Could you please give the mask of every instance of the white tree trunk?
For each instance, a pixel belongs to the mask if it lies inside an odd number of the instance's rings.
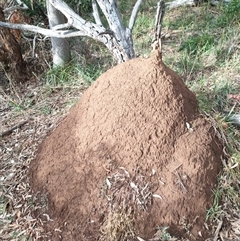
[[[71,56],[70,55],[70,49],[69,42],[67,38],[60,38],[52,37],[51,40],[52,46],[52,50],[53,66],[60,66],[69,61],[70,61]],[[49,21],[49,25],[51,29],[60,24],[64,24],[66,21],[64,15],[59,11],[51,4],[50,5],[49,0],[46,1],[48,17]]]

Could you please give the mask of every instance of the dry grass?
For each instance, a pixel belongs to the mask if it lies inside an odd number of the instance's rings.
[[[102,225],[100,230],[101,234],[100,240],[103,241],[116,241],[131,240],[135,240],[136,236],[134,228],[134,218],[131,209],[130,210],[126,207],[122,207],[117,210],[112,211],[109,212]]]

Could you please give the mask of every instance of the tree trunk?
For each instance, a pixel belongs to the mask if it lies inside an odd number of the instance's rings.
[[[64,38],[55,38],[53,37],[51,38],[52,48],[53,66],[60,66],[69,61],[70,61],[71,56],[70,52],[70,48],[68,39]],[[47,0],[47,8],[49,23],[49,25],[51,29],[60,24],[62,24],[66,23],[66,20],[63,14],[59,11]]]
[[[14,78],[17,82],[22,82],[26,80],[27,79],[27,75],[26,64],[22,57],[21,47],[13,35],[8,28],[0,28],[0,51],[1,55],[0,59],[5,65],[9,65],[11,67],[11,71]],[[4,13],[3,15],[3,10],[0,6],[0,21],[5,22]]]
[[[118,55],[118,59],[120,63],[121,62],[131,59],[135,57],[135,52],[133,47],[132,34],[131,29],[125,27],[124,25],[117,6],[116,1],[97,0],[98,4],[106,18],[108,22],[109,26],[109,27],[114,34],[114,36],[116,39],[121,51],[120,58]]]

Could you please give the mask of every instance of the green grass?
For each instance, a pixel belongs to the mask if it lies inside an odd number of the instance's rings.
[[[232,0],[228,5],[224,7],[222,6],[221,5],[220,9],[222,12],[222,16],[219,16],[218,20],[217,18],[217,25],[220,27],[225,27],[230,25],[234,23],[234,22],[238,22],[239,24],[240,8],[240,1],[238,0]]]
[[[215,44],[215,40],[214,36],[213,36],[208,33],[198,33],[198,35],[192,36],[180,45],[179,51],[186,50],[188,54],[193,55],[205,53],[213,48]]]
[[[149,56],[149,54],[151,50],[151,46],[152,40],[154,36],[153,35],[154,21],[155,23],[154,15],[150,12],[146,12],[148,13],[142,12],[144,13],[139,13],[138,17],[135,24],[135,28],[133,30],[133,37],[134,45],[137,57],[138,56]]]
[[[157,235],[156,237],[160,239],[158,240],[165,241],[172,240],[172,238],[169,232],[168,231],[168,227],[157,227]]]
[[[221,113],[222,112],[227,110],[231,107],[229,104],[228,97],[227,99],[228,94],[235,93],[236,91],[233,84],[226,78],[221,79],[219,80],[218,78],[219,83],[214,81],[214,80],[208,82],[204,77],[199,81],[190,83],[189,85],[192,91],[196,93],[199,102],[199,106],[202,111],[207,113],[211,112],[215,112],[217,111]],[[213,75],[212,78],[214,77]]]
[[[94,70],[88,71],[89,70],[88,66],[82,66],[84,67],[79,66],[79,64],[72,62],[69,63],[64,66],[56,67],[55,67],[49,70],[46,74],[46,84],[53,87],[63,87],[72,86],[76,84],[78,84],[80,78],[82,77],[82,82],[88,83],[86,82],[89,80],[91,80],[95,77],[90,75],[93,71]],[[90,72],[89,74],[87,73]]]
[[[222,213],[222,208],[220,204],[222,196],[222,190],[220,189],[218,189],[213,191],[213,202],[212,206],[208,211],[207,209],[206,220],[218,220],[220,217]]]

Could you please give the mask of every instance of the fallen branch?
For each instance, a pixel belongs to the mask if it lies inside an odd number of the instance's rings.
[[[5,131],[0,134],[0,138],[4,138],[3,137],[11,134],[14,130],[19,128],[24,125],[28,122],[28,120],[24,120],[26,121],[23,121],[17,124]]]
[[[165,4],[167,5],[169,10],[172,9],[177,8],[181,6],[195,6],[197,1],[193,0],[174,0],[176,1],[172,1]]]

